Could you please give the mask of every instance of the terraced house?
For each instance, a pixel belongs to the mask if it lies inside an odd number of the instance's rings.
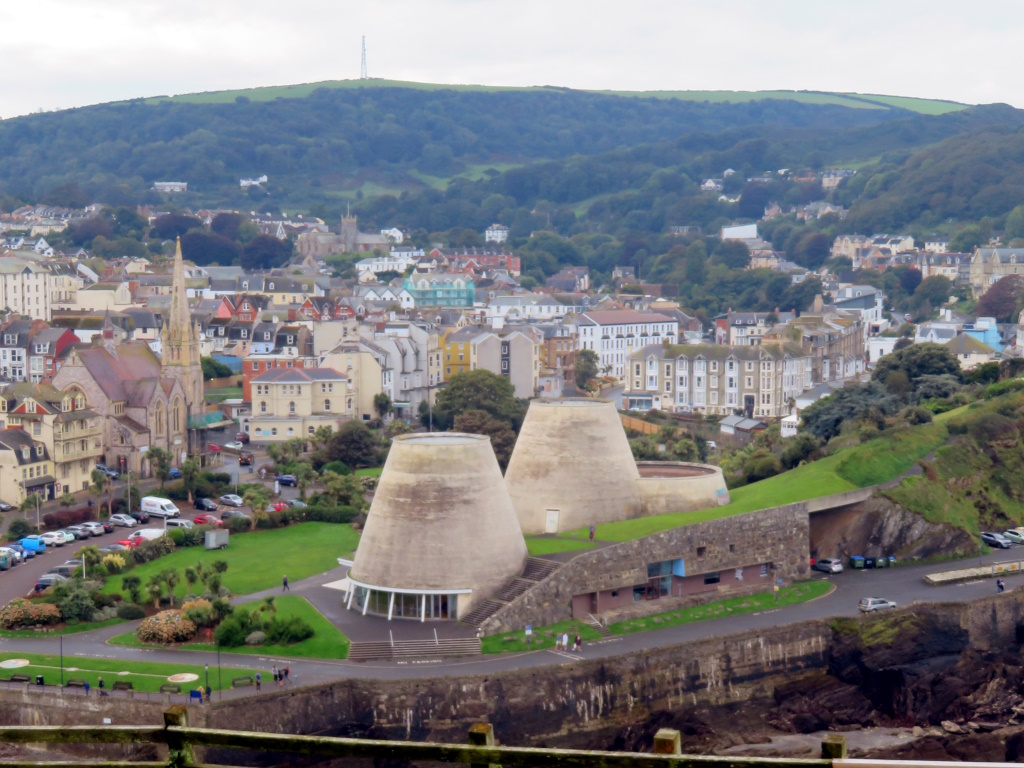
[[[624,399],[629,410],[661,409],[672,412],[691,412],[709,415],[729,415],[740,412],[748,417],[779,418],[791,412],[793,399],[812,386],[812,358],[800,345],[790,343],[753,346],[694,345],[649,345],[630,356]]]

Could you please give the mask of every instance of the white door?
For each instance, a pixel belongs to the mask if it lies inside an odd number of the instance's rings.
[[[557,533],[559,530],[559,510],[555,509],[548,509],[546,512],[545,533]]]

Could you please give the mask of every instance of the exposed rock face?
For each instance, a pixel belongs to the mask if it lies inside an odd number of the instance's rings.
[[[919,515],[904,508],[881,496],[876,495],[864,502],[847,508],[815,513],[810,516],[811,554],[817,557],[838,557],[857,554],[869,557],[894,556],[900,559],[925,558],[940,554],[970,553],[976,550],[976,544],[964,530],[950,525],[940,525],[928,522]]]

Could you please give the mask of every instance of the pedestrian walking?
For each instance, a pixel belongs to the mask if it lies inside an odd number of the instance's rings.
[[[283,677],[286,683],[289,679],[289,674],[290,670],[286,665],[283,670]]]
[[[589,538],[590,542],[593,542],[595,537],[596,532],[596,528],[593,524],[589,528]]]
[[[261,690],[262,677],[260,672],[255,673],[255,682],[257,693]]]
[[[287,575],[284,575],[282,579],[282,591],[290,591],[289,586],[288,579]]]
[[[562,650],[568,653],[569,647],[569,638],[568,633],[563,633],[562,640]]]
[[[996,582],[998,593],[1003,593],[1005,590],[1005,582],[1000,577]]]
[[[274,682],[276,682],[278,677],[278,670],[275,664],[272,668],[272,673]]]
[[[582,652],[582,638],[578,633],[575,638],[575,650],[578,654]]]
[[[84,692],[86,696],[88,696],[90,688],[90,684],[87,680],[84,684]]]
[[[206,703],[209,704],[211,700],[212,688],[208,685],[205,686],[205,691]]]

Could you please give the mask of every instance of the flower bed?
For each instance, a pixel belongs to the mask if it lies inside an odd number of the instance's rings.
[[[138,639],[143,642],[165,644],[185,642],[195,636],[197,628],[193,622],[183,617],[181,612],[176,610],[169,610],[157,614],[142,621],[136,632]]]

